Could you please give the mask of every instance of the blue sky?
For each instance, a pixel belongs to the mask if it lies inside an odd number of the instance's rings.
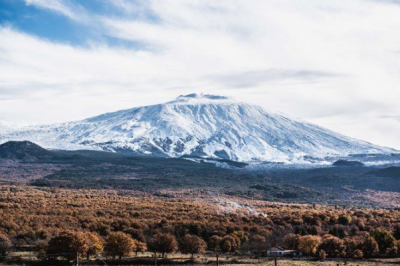
[[[382,145],[400,148],[398,134],[400,130],[400,92],[398,88],[400,83],[400,5],[395,1],[358,0],[163,0],[0,0],[0,130],[20,125],[53,123],[81,119],[106,112],[169,101],[182,94],[203,93],[225,95],[304,119],[344,134]]]
[[[90,21],[84,22],[79,19],[79,16],[106,16],[110,18],[119,18],[127,16],[121,9],[117,8],[108,1],[98,0],[72,1],[62,1],[54,0],[53,2],[64,3],[65,7],[70,8],[78,18],[74,19],[64,14],[51,9],[45,6],[43,1],[0,0],[0,23],[3,25],[8,25],[20,31],[54,42],[64,43],[75,46],[81,46],[85,47],[94,42],[112,46],[126,46],[133,49],[141,45],[134,42],[128,42],[122,39],[111,36],[102,32],[101,27],[96,28],[95,21]],[[145,15],[148,21],[156,22],[157,19],[149,10]],[[141,16],[138,14],[129,15],[130,19]]]

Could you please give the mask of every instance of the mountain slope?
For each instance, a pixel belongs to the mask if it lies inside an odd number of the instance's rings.
[[[308,157],[321,158],[328,156],[344,156],[349,154],[382,153],[390,153],[394,150],[373,145],[363,141],[352,139],[306,122],[286,117],[278,113],[268,112],[261,107],[240,102],[221,96],[191,94],[179,97],[174,101],[163,104],[141,107],[105,114],[80,121],[52,125],[28,127],[0,135],[0,142],[11,140],[28,140],[33,141],[47,148],[68,149],[101,149],[111,151],[170,157],[189,156],[212,157],[241,161],[295,162]]]

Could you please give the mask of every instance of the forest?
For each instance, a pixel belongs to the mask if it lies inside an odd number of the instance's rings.
[[[37,261],[48,262],[73,260],[77,254],[81,260],[92,260],[100,258],[116,261],[126,258],[140,258],[143,252],[164,261],[175,252],[191,255],[187,258],[195,260],[195,255],[207,252],[235,255],[265,256],[268,249],[277,246],[301,252],[303,257],[325,258],[349,258],[353,259],[387,257],[393,258],[400,255],[400,210],[393,210],[362,208],[348,208],[310,204],[290,204],[246,199],[221,195],[210,195],[206,190],[184,191],[159,196],[150,194],[134,195],[129,191],[103,190],[74,190],[55,188],[41,188],[19,185],[3,185],[0,189],[0,246],[3,260],[14,259],[6,255],[16,251],[30,251],[34,253]],[[148,258],[147,263],[153,263],[153,258]]]

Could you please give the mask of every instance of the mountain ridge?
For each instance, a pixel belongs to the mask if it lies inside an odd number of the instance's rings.
[[[277,112],[267,111],[261,107],[237,101],[231,98],[216,95],[191,94],[178,96],[175,100],[166,103],[139,107],[108,113],[78,121],[49,125],[27,127],[6,133],[0,135],[0,143],[10,140],[30,140],[46,148],[61,149],[93,149],[153,156],[172,157],[180,157],[185,156],[227,159],[235,161],[264,161],[290,163],[308,161],[304,158],[323,158],[331,156],[342,156],[352,154],[385,153],[395,152],[394,149],[382,147],[363,141],[350,138],[299,119],[291,118]]]

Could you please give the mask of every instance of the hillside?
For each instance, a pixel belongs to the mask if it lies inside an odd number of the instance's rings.
[[[30,161],[35,161],[41,159],[47,159],[52,157],[51,152],[29,141],[10,141],[0,145],[0,158],[5,159],[19,160]]]

